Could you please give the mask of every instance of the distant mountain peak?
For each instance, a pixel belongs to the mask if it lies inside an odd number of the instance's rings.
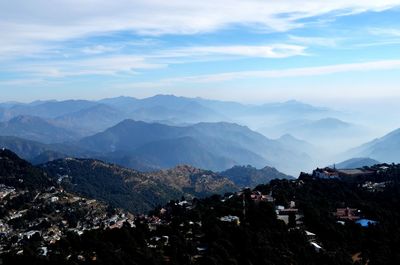
[[[352,158],[347,160],[340,163],[335,164],[335,167],[339,169],[350,169],[361,168],[365,166],[372,166],[378,164],[380,164],[380,162],[374,159],[372,159],[368,157],[355,157],[357,158]]]
[[[287,101],[283,102],[286,104],[306,104],[304,103],[294,99],[292,99]]]
[[[292,135],[288,133],[284,134],[278,139],[283,140],[299,140],[296,138]]]

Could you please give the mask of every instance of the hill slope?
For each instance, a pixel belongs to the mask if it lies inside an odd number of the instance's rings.
[[[269,183],[272,179],[295,179],[292,177],[287,175],[280,172],[274,168],[267,166],[261,169],[258,169],[249,165],[245,166],[235,166],[227,170],[219,173],[223,176],[225,176],[238,185],[242,187],[254,187],[260,184],[265,184]]]
[[[28,163],[28,162],[20,158],[14,153],[7,149],[2,148],[0,151],[0,183],[5,185],[10,186],[21,188],[36,189],[49,187],[53,183],[48,176],[44,172]]]
[[[215,174],[197,169],[187,170],[184,174],[181,167],[165,171],[147,173],[143,173],[115,165],[92,159],[83,159],[65,158],[67,159],[56,160],[42,165],[42,168],[47,171],[50,175],[62,178],[62,184],[67,190],[87,196],[102,200],[116,207],[121,207],[134,212],[145,212],[159,205],[166,204],[169,200],[179,198],[183,195],[188,197],[208,195],[214,193],[237,190],[237,188],[232,182]],[[180,177],[189,180],[182,183]]]

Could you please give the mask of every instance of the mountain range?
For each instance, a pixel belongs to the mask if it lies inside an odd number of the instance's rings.
[[[301,139],[312,140],[319,140],[329,138],[337,138],[339,137],[356,135],[362,132],[362,127],[358,125],[352,123],[346,122],[337,118],[329,117],[325,117],[325,118],[313,120],[309,119],[301,119],[286,121],[282,123],[271,126],[266,126],[257,130],[267,135],[281,135],[289,133],[296,137]]]
[[[350,157],[367,157],[386,163],[400,163],[400,128],[391,132],[380,138],[377,138],[373,140],[358,147],[351,149],[344,154]]]
[[[272,103],[260,105],[247,105],[238,103],[196,98],[177,97],[172,95],[157,95],[152,97],[141,99],[126,97],[109,98],[96,101],[81,100],[49,101],[37,101],[30,103],[20,103],[16,102],[0,103],[0,120],[7,121],[17,116],[24,115],[35,116],[47,119],[51,119],[60,126],[88,135],[99,132],[120,122],[125,119],[131,119],[177,125],[190,123],[227,121],[251,125],[253,119],[258,120],[255,124],[259,124],[259,120],[271,118],[284,120],[294,115],[301,115],[306,117],[324,116],[334,111],[324,108],[316,107],[296,101],[290,101],[282,103]]]
[[[57,143],[69,141],[73,141],[79,139],[79,134],[73,131],[74,130],[69,130],[59,126],[52,121],[49,121],[43,118],[40,118],[35,116],[21,115],[4,122],[0,122],[0,136],[13,136],[27,139],[44,143]]]
[[[241,187],[268,183],[273,179],[291,179],[292,177],[286,175],[273,168],[265,167],[259,170],[250,166],[241,167],[236,166],[226,171],[218,173],[193,167],[188,165],[179,165],[173,168],[145,173],[94,159],[85,159],[69,158],[57,159],[38,166],[34,166],[19,157],[14,153],[4,148],[0,152],[0,174],[2,183],[6,185],[37,188],[60,185],[69,192],[89,198],[95,198],[112,206],[122,208],[136,213],[145,212],[159,205],[163,205],[170,200],[183,197],[190,198],[199,198],[215,194],[223,194],[227,192],[237,191]]]
[[[284,145],[278,141],[269,139],[260,134],[255,132],[244,126],[225,122],[213,123],[202,123],[186,126],[171,126],[163,124],[129,120],[126,120],[98,134],[84,138],[77,144],[86,149],[101,153],[122,153],[141,158],[149,164],[155,164],[162,168],[174,166],[178,164],[189,164],[197,167],[215,170],[223,170],[236,165],[245,165],[249,164],[259,167],[267,165],[272,165],[285,172],[294,172],[300,165],[307,166],[311,160],[305,152],[296,152],[296,149]]]
[[[349,151],[338,159],[336,154],[354,142],[362,142],[366,137],[367,129],[354,123],[338,119],[340,113],[327,108],[313,106],[296,101],[255,105],[224,101],[179,97],[171,95],[159,95],[142,99],[127,97],[109,98],[95,101],[83,100],[70,100],[60,101],[52,100],[27,103],[9,102],[0,104],[0,145],[14,150],[18,155],[36,164],[67,157],[94,158],[143,171],[151,171],[173,167],[180,164],[189,164],[199,168],[221,171],[236,165],[251,165],[257,168],[274,167],[287,174],[296,176],[301,171],[307,171],[319,164],[326,164],[354,157],[369,157],[378,161],[387,162],[398,161],[396,142],[398,131]],[[254,130],[259,127],[263,135]]]

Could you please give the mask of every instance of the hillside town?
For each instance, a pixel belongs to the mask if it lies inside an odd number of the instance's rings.
[[[32,191],[18,189],[0,184],[0,254],[10,252],[14,252],[18,254],[23,254],[23,248],[25,243],[29,240],[33,239],[39,241],[38,249],[44,257],[48,254],[47,246],[53,244],[60,240],[66,233],[71,232],[81,235],[86,231],[98,229],[109,229],[120,228],[126,223],[134,227],[134,219],[133,215],[121,210],[114,210],[110,212],[105,204],[92,199],[88,199],[68,193],[63,190],[53,186],[42,191],[38,191],[32,194]]]
[[[381,165],[345,172],[352,173],[351,177],[334,168],[317,169],[311,174],[302,173],[298,179],[276,179],[266,184],[259,185],[253,189],[247,188],[240,191],[214,195],[210,197],[173,200],[164,205],[157,206],[150,212],[133,214],[125,210],[115,208],[101,201],[65,191],[57,182],[52,181],[44,171],[38,170],[9,152],[1,160],[4,165],[0,187],[0,257],[16,258],[33,257],[45,260],[59,259],[83,264],[89,261],[94,261],[102,257],[98,249],[94,251],[83,250],[78,247],[77,242],[97,242],[102,236],[106,240],[116,240],[110,246],[120,249],[118,241],[127,236],[126,240],[132,240],[141,246],[146,253],[159,256],[163,264],[170,264],[172,260],[182,259],[183,264],[200,264],[209,257],[215,255],[219,244],[237,240],[236,236],[243,237],[260,237],[256,240],[273,240],[267,249],[273,253],[279,245],[282,248],[292,240],[302,242],[306,252],[316,260],[320,257],[322,261],[332,256],[332,238],[336,237],[328,233],[338,233],[349,242],[360,240],[355,235],[366,233],[384,224],[392,217],[385,212],[386,206],[374,207],[382,202],[389,203],[384,196],[396,189],[400,170],[400,165]],[[359,244],[355,250],[349,246],[349,250],[356,260],[362,260],[363,244]],[[325,171],[339,176],[334,178],[320,177]],[[281,240],[277,241],[272,239],[276,229]],[[296,249],[290,248],[283,251],[289,255]],[[342,255],[340,251],[334,251],[335,255]],[[388,212],[394,213],[388,208]],[[262,252],[258,255],[266,255]]]

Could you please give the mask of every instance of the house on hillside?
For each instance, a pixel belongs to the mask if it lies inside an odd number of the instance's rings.
[[[371,170],[359,169],[341,169],[337,170],[338,173],[340,178],[347,178],[352,177],[350,178],[360,177],[364,177],[373,175],[375,172]]]
[[[374,175],[376,172],[372,170],[362,169],[339,169],[326,167],[326,168],[321,169],[317,168],[318,169],[314,170],[312,175],[314,178],[327,179],[334,179],[349,180],[360,177],[366,177]]]
[[[360,212],[358,209],[352,208],[346,207],[348,208],[337,208],[335,213],[334,214],[338,219],[342,220],[355,221],[360,219]]]
[[[274,202],[275,199],[273,197],[271,193],[267,195],[262,194],[260,191],[253,191],[251,195],[251,199],[255,202],[262,202],[260,201],[267,202]]]
[[[278,220],[282,220],[287,225],[294,227],[298,226],[302,224],[302,221],[303,215],[298,212],[300,211],[296,208],[286,208],[283,206],[278,206],[280,205],[276,206],[276,210],[277,218]]]
[[[314,170],[312,175],[314,178],[327,179],[335,179],[339,178],[339,174],[336,169],[332,169],[332,168],[327,167],[322,169],[316,168],[318,169]]]

